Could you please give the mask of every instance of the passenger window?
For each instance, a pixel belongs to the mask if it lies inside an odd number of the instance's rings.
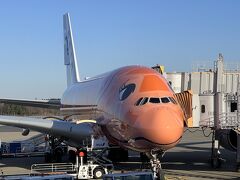
[[[160,99],[158,98],[150,98],[149,102],[152,103],[160,103]]]
[[[139,105],[143,98],[140,98],[140,100],[139,98],[135,104],[136,106],[140,106]]]
[[[205,105],[201,105],[201,113],[205,113]]]
[[[125,85],[119,89],[119,99],[122,101],[126,99],[130,94],[134,92],[136,85],[134,84],[127,84],[129,85]]]
[[[161,99],[162,103],[169,103],[171,101],[166,97],[162,98]]]

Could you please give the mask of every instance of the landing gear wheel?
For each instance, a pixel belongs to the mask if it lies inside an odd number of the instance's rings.
[[[159,180],[163,180],[165,179],[163,171],[161,167],[161,163],[159,159],[160,156],[162,156],[163,152],[160,152],[160,154],[156,153],[157,152],[153,153],[151,151],[151,154],[146,154],[151,158],[150,160],[151,168],[153,172],[154,178]]]
[[[98,167],[94,169],[93,174],[94,178],[97,179],[101,179],[103,176],[105,174],[103,169],[99,167]]]
[[[58,161],[60,163],[62,160],[63,152],[61,148],[57,148],[56,150],[55,148],[54,157],[57,163]]]
[[[157,173],[155,174],[157,174],[157,178],[155,179],[161,180],[165,180],[165,177],[163,172],[161,172],[163,171],[159,169]]]
[[[46,154],[45,152],[44,159],[45,157],[45,162],[48,163],[49,163],[53,160],[52,159],[51,153],[47,152]]]
[[[73,163],[77,162],[76,161],[76,152],[72,150],[69,150],[68,155],[68,160]]]
[[[240,172],[240,163],[237,163],[236,168],[236,172]]]
[[[211,166],[214,168],[220,168],[221,167],[221,163],[222,163],[220,158],[215,158],[211,160]]]
[[[113,148],[115,149],[110,149],[109,152],[108,157],[111,161],[115,162],[126,161],[128,160],[128,151],[124,149],[120,148]]]

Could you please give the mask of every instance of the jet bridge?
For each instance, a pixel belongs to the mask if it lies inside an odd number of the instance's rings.
[[[184,110],[184,113],[187,118],[186,124],[188,128],[211,128],[213,132],[212,151],[212,163],[213,167],[218,167],[221,163],[219,151],[220,144],[225,148],[236,152],[236,157],[237,167],[240,168],[240,63],[224,63],[222,54],[219,54],[218,60],[214,62],[212,66],[208,63],[199,63],[193,66],[194,70],[193,72],[167,73],[165,75],[167,79],[176,93],[176,97]]]

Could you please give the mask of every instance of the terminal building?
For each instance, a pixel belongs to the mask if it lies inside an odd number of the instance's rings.
[[[219,145],[220,145],[226,148],[237,152],[237,166],[240,166],[240,63],[225,63],[221,53],[218,58],[211,66],[209,63],[200,63],[193,66],[193,72],[179,72],[169,73],[160,71],[168,81],[174,91],[175,91],[177,98],[182,106],[186,106],[187,101],[187,111],[188,116],[187,125],[190,128],[199,128],[208,127],[213,130],[213,152],[212,154],[213,166],[219,166]],[[181,92],[186,92],[185,95]],[[186,107],[182,108],[186,110]]]

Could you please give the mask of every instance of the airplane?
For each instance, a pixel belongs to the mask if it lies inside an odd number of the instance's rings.
[[[83,140],[92,135],[97,136],[105,136],[110,142],[123,148],[132,150],[146,154],[151,160],[154,171],[159,175],[161,168],[159,158],[165,151],[175,146],[180,140],[183,134],[185,120],[186,118],[184,112],[177,99],[174,92],[165,78],[158,72],[150,68],[142,66],[132,66],[122,67],[112,71],[81,81],[79,76],[78,67],[72,33],[70,18],[69,13],[63,15],[64,33],[64,63],[66,67],[67,77],[67,87],[59,103],[46,101],[36,101],[4,99],[0,102],[11,103],[15,103],[25,105],[31,105],[50,108],[60,108],[60,111],[67,115],[77,115],[84,118],[74,122],[67,121],[56,119],[40,119],[28,117],[18,117],[0,116],[0,124],[8,125],[42,132],[62,139],[69,145],[80,148]]]

